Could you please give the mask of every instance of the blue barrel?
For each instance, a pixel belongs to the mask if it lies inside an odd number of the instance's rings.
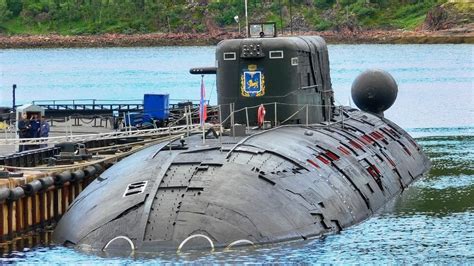
[[[145,94],[144,97],[144,114],[148,114],[149,115],[154,119],[163,120],[168,119],[169,115],[169,95],[167,94]]]

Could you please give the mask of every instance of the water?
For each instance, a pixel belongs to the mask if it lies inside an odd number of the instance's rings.
[[[191,67],[214,65],[214,47],[162,47],[155,48],[60,49],[0,50],[0,106],[11,106],[12,102],[11,88],[12,84],[17,84],[17,103],[28,103],[34,100],[57,99],[142,99],[144,93],[169,93],[172,99],[200,99],[200,77],[188,74]],[[448,127],[468,126],[474,124],[474,112],[472,107],[474,102],[474,45],[330,45],[329,49],[331,66],[331,76],[337,102],[345,105],[349,102],[351,84],[358,74],[369,68],[379,68],[389,71],[399,83],[399,94],[396,103],[386,112],[386,116],[405,128]],[[215,78],[211,75],[206,78],[207,96],[213,104],[217,101]]]
[[[41,263],[125,264],[134,263],[147,264],[168,262],[235,263],[270,263],[274,262],[293,263],[311,262],[316,263],[375,263],[379,264],[396,263],[474,263],[474,62],[472,45],[333,45],[329,47],[331,63],[331,74],[337,100],[344,105],[348,102],[350,85],[357,74],[367,68],[376,67],[389,71],[399,83],[399,95],[395,104],[385,115],[400,125],[416,138],[431,159],[433,167],[428,175],[414,184],[379,214],[360,224],[349,228],[338,234],[316,239],[209,253],[205,251],[179,254],[173,253],[134,254],[124,258],[113,254],[80,252],[76,250],[44,243],[28,248],[17,245],[4,253],[0,262]],[[213,65],[213,47],[169,47],[163,48],[58,49],[42,50],[0,50],[0,105],[11,105],[10,86],[14,83],[18,84],[18,98],[23,102],[40,99],[96,98],[101,99],[139,99],[143,93],[170,93],[172,98],[196,99],[199,95],[200,77],[190,76],[187,71],[190,67]],[[212,103],[216,101],[215,85],[213,77],[206,77],[206,86]]]

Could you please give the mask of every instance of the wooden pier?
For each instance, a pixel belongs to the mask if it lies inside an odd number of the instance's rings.
[[[200,125],[193,122],[199,118],[197,108],[188,106],[176,114],[174,125],[170,124],[166,127],[143,130],[112,131],[103,133],[55,136],[44,138],[21,139],[15,138],[0,138],[0,147],[19,145],[33,145],[44,144],[53,145],[68,142],[81,143],[85,145],[89,151],[95,154],[90,160],[75,162],[71,165],[45,166],[45,159],[58,154],[58,147],[52,147],[0,156],[0,246],[12,244],[16,238],[27,236],[30,232],[38,230],[42,231],[54,228],[55,224],[66,211],[69,206],[84,188],[106,169],[121,159],[140,150],[160,142],[178,139],[193,132],[200,132]],[[208,108],[209,117],[216,116],[217,108]],[[78,103],[69,108],[78,110],[82,108]]]
[[[106,168],[103,165],[97,164],[78,169],[72,172],[68,171],[46,175],[32,172],[24,177],[20,177],[4,178],[0,179],[0,240],[3,242],[22,236],[26,233],[38,229],[43,229],[55,224],[68,207],[84,188],[90,182]]]
[[[9,243],[16,238],[26,236],[30,231],[51,229],[65,212],[69,206],[84,188],[105,170],[116,162],[129,155],[159,142],[178,139],[185,133],[175,132],[171,136],[169,132],[165,137],[159,134],[150,135],[141,141],[110,146],[110,143],[101,141],[93,143],[91,150],[97,153],[113,148],[118,152],[111,154],[105,153],[87,160],[68,165],[49,166],[24,163],[41,155],[33,155],[34,151],[16,154],[13,156],[22,157],[11,160],[5,157],[0,168],[0,246]],[[50,149],[38,149],[38,153],[52,152],[55,148]],[[100,143],[104,143],[105,147],[97,147]]]

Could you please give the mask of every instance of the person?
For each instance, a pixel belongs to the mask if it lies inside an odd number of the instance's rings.
[[[30,130],[30,136],[31,138],[35,138],[39,137],[40,122],[37,115],[33,115],[31,116],[30,125],[31,125]]]
[[[31,116],[30,123],[29,137],[32,138],[38,138],[39,136],[40,122],[37,115],[36,114]],[[40,147],[37,145],[31,145],[30,144],[29,149],[36,149]]]
[[[29,134],[31,126],[30,127],[30,122],[27,117],[27,113],[23,113],[19,121],[18,122],[18,131],[19,137],[20,139],[25,138],[29,138]],[[19,151],[22,152],[28,150],[27,146],[25,145],[20,145],[19,147]]]
[[[49,137],[50,125],[48,121],[46,120],[45,116],[42,116],[39,130],[39,137],[41,138],[45,138]],[[40,148],[45,148],[49,145],[47,144],[42,144],[41,143]]]

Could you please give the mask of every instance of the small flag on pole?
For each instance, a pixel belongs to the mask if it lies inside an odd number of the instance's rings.
[[[201,81],[201,88],[200,107],[200,125],[203,126],[207,118],[207,107],[205,99],[205,88],[203,78],[204,77],[202,74]]]

